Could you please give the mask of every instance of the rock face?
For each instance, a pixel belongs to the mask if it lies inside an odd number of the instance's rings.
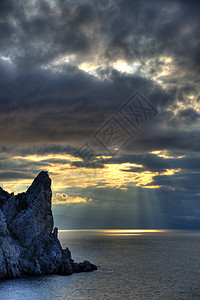
[[[21,193],[17,195],[9,194],[0,187],[0,279],[12,278],[29,275],[56,274],[67,275],[79,272],[90,272],[98,268],[87,260],[82,263],[75,263],[68,248],[63,250],[57,236],[59,229],[53,227],[54,225],[51,207],[51,200],[52,196],[51,187],[51,180],[46,172],[42,171],[35,179],[32,184],[28,189],[26,193]]]

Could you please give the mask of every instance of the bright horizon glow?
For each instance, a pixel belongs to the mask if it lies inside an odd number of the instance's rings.
[[[65,232],[80,232],[85,233],[89,232],[101,234],[112,235],[114,236],[131,235],[135,236],[136,235],[150,234],[157,233],[166,233],[170,231],[171,230],[163,229],[71,229],[67,230],[67,229],[65,230],[59,230],[60,233]]]

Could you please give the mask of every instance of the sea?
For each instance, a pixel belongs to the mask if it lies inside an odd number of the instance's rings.
[[[0,281],[0,300],[61,300],[65,299],[74,300],[84,299],[98,300],[111,299],[115,300],[120,299],[171,299],[200,299],[200,231],[168,230],[146,230],[67,230],[59,232],[59,237],[64,248],[68,246],[72,253],[73,259],[77,262],[81,262],[85,260],[89,260],[98,266],[98,270],[90,273],[82,273],[65,276],[53,275],[6,280]]]

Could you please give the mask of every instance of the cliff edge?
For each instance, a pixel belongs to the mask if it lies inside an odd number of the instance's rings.
[[[43,171],[34,179],[32,184],[25,193],[21,193],[17,195],[9,194],[0,187],[0,279],[13,278],[23,276],[31,275],[54,274],[69,275],[73,273],[94,271],[98,268],[87,260],[82,263],[75,263],[68,248],[62,249],[60,242],[57,236],[58,232],[57,228],[52,229],[54,225],[51,204],[52,193],[51,188],[51,180],[47,172]]]

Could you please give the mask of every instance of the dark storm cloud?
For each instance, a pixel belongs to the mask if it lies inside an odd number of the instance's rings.
[[[15,155],[24,156],[31,155],[45,155],[43,156],[50,154],[60,154],[58,153],[65,154],[70,154],[74,156],[78,156],[77,149],[72,147],[68,145],[56,144],[27,144],[19,146],[17,144],[15,148],[11,146],[7,145],[0,145],[0,151],[1,155],[0,159],[4,160],[11,157]]]
[[[143,167],[143,169],[139,168],[132,168],[129,170],[125,170],[123,171],[134,172],[139,172],[142,170],[148,170],[154,172],[163,172],[167,169],[183,169],[189,171],[191,170],[200,171],[200,157],[199,155],[187,156],[180,158],[165,158],[159,157],[156,155],[151,154],[148,154],[144,155],[132,155],[128,156],[125,155],[118,159],[114,159],[111,163],[127,163],[125,162],[141,164]]]
[[[170,188],[179,191],[184,191],[189,195],[196,195],[196,199],[199,199],[199,185],[198,185],[200,178],[200,173],[198,172],[192,171],[194,172],[185,172],[177,173],[171,176],[163,175],[165,176],[159,176],[159,175],[154,177],[154,184],[159,184],[168,188]]]
[[[196,123],[199,119],[200,117],[200,113],[198,113],[195,109],[191,108],[187,108],[189,109],[180,110],[178,113],[177,117],[179,122],[183,122],[185,125],[185,123],[188,124],[192,124]]]
[[[92,134],[97,126],[113,113],[117,113],[121,103],[132,91],[130,86],[139,87],[145,82],[149,86],[153,85],[145,79],[139,78],[124,77],[116,74],[112,75],[112,80],[103,81],[96,79],[82,71],[75,70],[71,72],[65,72],[61,74],[54,74],[49,71],[40,70],[25,73],[9,71],[2,67],[0,71],[2,75],[0,82],[1,87],[0,94],[1,100],[0,104],[1,110],[0,114],[1,120],[1,143],[10,141],[15,142],[69,141],[74,138],[78,139],[82,137],[83,139]]]
[[[199,149],[199,141],[198,137],[199,133],[195,129],[185,133],[185,129],[178,126],[174,130],[174,122],[182,126],[186,118],[192,122],[198,121],[198,113],[192,109],[180,112],[175,118],[173,112],[166,112],[165,108],[174,103],[175,97],[172,91],[167,92],[150,80],[136,76],[121,74],[115,71],[111,77],[112,81],[109,79],[103,81],[76,69],[70,72],[65,72],[61,74],[56,74],[43,70],[39,70],[25,73],[9,71],[2,67],[0,71],[2,75],[0,82],[1,87],[0,94],[1,99],[0,104],[1,109],[0,114],[1,121],[0,128],[1,135],[0,137],[1,143],[25,143],[64,142],[74,144],[82,143],[86,140],[105,122],[107,118],[113,115],[117,115],[120,107],[127,97],[136,89],[142,90],[146,97],[159,111],[157,118],[151,124],[147,126],[137,138],[136,142],[132,148],[139,151],[148,149],[151,150],[162,148],[186,149]],[[131,126],[124,124],[128,129],[132,130]],[[163,122],[168,122],[167,128]]]
[[[149,57],[158,57],[159,54],[176,56],[177,63],[181,65],[184,64],[192,66],[197,70],[199,67],[199,61],[197,53],[199,52],[199,30],[198,32],[199,22],[198,13],[200,10],[200,6],[198,2],[176,1],[127,1],[118,1],[119,14],[109,22],[109,35],[110,39],[108,43],[107,52],[109,56],[123,54],[125,57],[145,59]]]
[[[0,83],[1,129],[1,142],[34,142],[70,142],[87,139],[101,123],[118,110],[122,102],[131,94],[133,90],[140,89],[144,94],[159,110],[158,122],[174,122],[178,125],[190,120],[194,122],[198,119],[198,112],[186,109],[178,113],[175,119],[172,111],[165,111],[168,107],[176,105],[177,92],[182,103],[186,103],[185,95],[196,88],[188,83],[186,88],[179,91],[176,87],[166,90],[140,74],[121,74],[110,67],[101,69],[99,73],[107,72],[107,80],[98,79],[78,69],[76,65],[84,61],[93,61],[94,56],[104,63],[121,58],[139,60],[144,66],[150,57],[152,61],[152,74],[162,68],[165,63],[158,60],[159,55],[167,55],[175,57],[175,61],[184,71],[186,67],[194,75],[193,59],[195,59],[199,42],[198,29],[199,19],[196,12],[200,6],[195,3],[190,4],[186,2],[176,1],[163,2],[165,1],[126,1],[111,1],[105,6],[104,2],[98,0],[95,4],[87,1],[59,1],[55,2],[41,1],[28,3],[9,1],[2,1],[0,5],[2,16],[0,31],[2,60],[0,66],[1,79]],[[55,72],[50,67],[53,60],[61,58],[66,55],[74,55],[74,65],[62,65],[60,71]],[[174,131],[174,143],[170,133],[170,137],[166,137],[166,133],[161,129],[156,133],[158,140],[154,140],[154,145],[167,147],[166,144],[175,143],[176,136]],[[194,139],[188,143],[192,147]],[[176,82],[178,78],[170,78]],[[196,135],[192,131],[190,137]],[[180,136],[179,128],[176,135]]]
[[[13,180],[22,179],[31,179],[34,177],[30,174],[22,173],[23,172],[19,173],[21,172],[0,172],[0,180],[3,181]]]
[[[121,58],[146,60],[147,58],[158,57],[158,55],[170,55],[175,56],[178,64],[192,67],[198,69],[199,67],[199,16],[200,6],[198,2],[176,1],[134,1],[126,0],[110,1],[108,6],[103,5],[101,0],[93,2],[89,1],[55,1],[53,7],[49,1],[39,1],[26,3],[13,1],[1,1],[0,11],[2,12],[1,37],[1,49],[7,54],[10,52],[14,61],[22,66],[27,66],[44,65],[61,56],[71,54],[76,54],[79,56],[76,60],[80,61],[92,55],[100,55],[106,59],[113,60]],[[155,66],[159,67],[158,61]],[[97,52],[101,49],[101,53]]]
[[[5,46],[10,46],[10,52],[14,61],[22,67],[33,67],[36,65],[46,64],[51,60],[59,57],[59,55],[74,53],[84,55],[84,53],[89,52],[92,46],[92,42],[84,30],[85,27],[92,26],[95,32],[96,27],[94,21],[95,17],[94,15],[95,11],[89,3],[82,3],[75,1],[73,3],[69,1],[56,1],[56,7],[51,7],[50,1],[39,1],[26,3],[22,2],[8,1],[9,5],[2,1],[1,3],[0,10],[5,12],[2,14],[3,24],[1,24],[1,37],[2,39],[1,48],[7,55],[8,51]],[[10,35],[6,36],[3,29],[6,29]]]

